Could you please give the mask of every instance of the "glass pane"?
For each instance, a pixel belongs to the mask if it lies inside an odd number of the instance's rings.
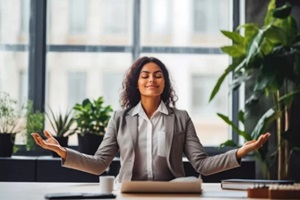
[[[55,112],[59,111],[64,112],[68,109],[70,109],[77,103],[81,103],[86,98],[90,98],[95,99],[101,96],[105,97],[103,102],[107,105],[112,105],[114,110],[120,109],[119,100],[119,95],[121,91],[123,77],[127,69],[131,64],[131,54],[119,53],[84,53],[86,52],[78,53],[65,53],[47,52],[47,84],[46,107],[50,107]],[[75,135],[70,137],[69,144],[72,145],[77,145],[77,136]],[[51,129],[47,121],[46,126],[47,129],[51,130]]]
[[[69,15],[70,25],[69,23],[70,30],[69,30],[71,34],[77,34],[84,33],[86,29],[86,4],[85,0],[71,0],[69,1],[70,7]]]
[[[175,0],[142,0],[141,17],[141,44],[153,46],[157,45],[164,46],[195,46],[218,47],[227,44],[228,40],[220,33],[220,29],[230,30],[229,24],[231,16],[229,11],[231,7],[231,0],[191,0],[187,1]]]
[[[29,56],[27,47],[29,39],[29,32],[30,0],[1,0],[0,3],[0,92],[4,92],[9,94],[11,98],[17,101],[20,108],[25,104],[28,98],[28,60]],[[25,144],[25,138],[23,134],[20,133],[16,135],[16,144]]]
[[[133,13],[132,4],[133,4],[132,0],[59,0],[61,1],[53,0],[48,0],[48,26],[47,39],[49,44],[62,44],[91,45],[127,45],[131,44],[132,38],[132,19]]]
[[[27,44],[29,40],[29,29],[30,7],[30,0],[1,0],[0,3],[0,44]]]
[[[218,78],[228,65],[229,61],[228,57],[225,55],[182,55],[160,54],[155,54],[151,55],[147,54],[146,56],[152,56],[156,57],[165,63],[170,73],[174,88],[178,97],[178,101],[176,105],[177,108],[187,110],[192,119],[201,142],[206,146],[217,146],[221,143],[226,141],[229,137],[227,124],[220,119],[217,115],[217,111],[226,115],[228,114],[228,101],[229,99],[227,87],[222,87],[215,99],[209,104],[209,96]]]

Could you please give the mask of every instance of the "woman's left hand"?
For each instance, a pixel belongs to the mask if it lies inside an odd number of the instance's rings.
[[[260,136],[257,140],[247,141],[242,147],[238,149],[237,154],[236,154],[238,159],[243,157],[247,155],[250,152],[259,149],[267,140],[270,136],[270,133],[266,133],[261,135]]]

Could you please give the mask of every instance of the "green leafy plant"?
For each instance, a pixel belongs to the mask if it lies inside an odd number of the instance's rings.
[[[56,134],[56,137],[67,137],[73,134],[75,132],[71,128],[74,122],[72,109],[64,113],[60,112],[59,111],[56,115],[50,107],[49,109],[49,113],[46,113],[46,116],[51,126]]]
[[[285,138],[289,138],[288,124],[283,128],[281,125],[283,121],[289,121],[286,117],[292,103],[294,96],[300,92],[300,36],[295,19],[290,15],[292,6],[288,3],[276,9],[276,0],[271,0],[264,20],[264,25],[261,27],[252,23],[248,23],[240,26],[234,31],[220,31],[232,41],[232,45],[221,47],[222,51],[232,57],[233,61],[219,78],[210,96],[210,101],[214,98],[227,75],[234,73],[234,80],[230,90],[238,89],[241,84],[250,79],[255,81],[252,89],[252,93],[246,101],[245,106],[250,106],[259,101],[260,97],[265,96],[272,96],[274,104],[270,105],[269,110],[258,120],[257,124],[251,133],[240,130],[227,116],[217,113],[225,122],[232,126],[235,131],[247,141],[256,139],[270,128],[270,126],[276,122],[277,126],[278,153],[278,159],[279,179],[283,177],[282,166],[287,164],[288,158],[283,159],[282,150],[283,146],[289,146],[282,143],[283,139],[281,136],[285,134]],[[263,147],[255,153],[262,161],[266,161],[267,147]],[[244,124],[244,112],[240,110],[239,117],[239,121]],[[221,145],[238,145],[230,140]]]
[[[33,138],[31,135],[31,133],[35,132],[40,133],[43,131],[44,126],[45,114],[42,112],[38,111],[34,111],[33,107],[33,103],[32,101],[28,101],[26,109],[26,150],[34,150],[36,146]]]
[[[106,127],[110,118],[110,113],[112,112],[112,108],[110,105],[106,106],[104,106],[104,102],[103,97],[99,97],[98,99],[94,100],[87,99],[83,100],[81,104],[77,104],[72,108],[75,110],[75,114],[74,118],[77,124],[77,126],[76,130],[79,134],[83,135],[84,134],[89,133],[97,135],[104,135]]]

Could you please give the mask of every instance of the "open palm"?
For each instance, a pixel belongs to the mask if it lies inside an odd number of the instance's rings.
[[[59,143],[49,132],[45,130],[44,132],[43,130],[43,132],[47,139],[44,140],[38,133],[32,133],[32,135],[37,145],[41,146],[42,148],[50,150],[55,151],[61,147]]]

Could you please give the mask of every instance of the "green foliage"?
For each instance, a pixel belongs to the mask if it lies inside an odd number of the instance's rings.
[[[234,83],[232,89],[253,76],[257,75],[256,81],[253,90],[253,95],[256,95],[261,92],[266,94],[271,93],[279,89],[283,86],[285,80],[289,81],[295,86],[299,86],[300,78],[300,33],[297,32],[297,26],[294,18],[290,15],[291,9],[291,5],[287,3],[283,6],[279,8],[275,8],[275,1],[272,0],[269,5],[265,20],[264,26],[260,28],[256,25],[251,23],[242,25],[234,31],[221,31],[226,37],[232,40],[232,45],[221,47],[223,51],[234,59],[232,63],[219,78],[210,96],[210,102],[218,92],[226,76],[232,72],[235,72]],[[240,32],[240,29],[244,31],[243,36]]]
[[[18,109],[17,101],[12,99],[8,93],[6,93],[2,92],[1,94],[0,92],[0,134],[15,134],[20,132],[25,128],[23,127],[22,127],[20,123],[21,115],[21,110]]]
[[[26,111],[26,120],[27,118],[26,125],[26,141],[27,139],[26,146],[26,150],[34,150],[35,148],[35,142],[32,136],[31,135],[32,132],[40,133],[43,131],[44,125],[45,114],[38,111],[34,111],[33,107],[33,103],[32,101],[28,101]]]
[[[112,108],[110,105],[106,106],[103,105],[104,102],[103,97],[99,97],[99,98],[95,100],[85,99],[81,104],[77,104],[72,108],[75,110],[75,114],[74,118],[77,124],[77,128],[76,129],[79,134],[91,133],[93,134],[100,135],[104,135],[106,127],[110,118],[110,113],[112,112]]]
[[[248,133],[240,129],[227,117],[218,113],[218,115],[240,135],[247,141],[256,139],[262,134],[268,131],[269,127],[277,120],[282,117],[283,113],[290,107],[294,96],[300,93],[300,37],[295,20],[290,14],[292,9],[291,5],[287,3],[281,7],[276,8],[276,0],[270,0],[267,12],[264,20],[264,24],[261,28],[251,22],[240,26],[234,31],[221,31],[221,33],[232,41],[232,45],[221,47],[222,51],[232,57],[233,61],[219,78],[211,93],[209,101],[212,101],[215,96],[218,92],[226,77],[230,74],[234,72],[234,79],[230,89],[231,90],[237,89],[242,83],[250,79],[254,79],[254,85],[252,89],[252,93],[246,101],[246,106],[250,106],[258,101],[262,95],[274,97],[274,105],[270,105],[269,110],[261,116],[252,132]],[[254,153],[265,161],[267,150],[265,146]],[[231,139],[220,145],[223,146],[233,146],[237,145]],[[243,124],[245,120],[243,111],[239,112],[239,122]]]
[[[59,112],[56,115],[50,107],[49,109],[49,113],[46,113],[47,118],[51,126],[56,134],[56,137],[68,137],[68,136],[73,134],[75,130],[71,130],[71,127],[74,121],[73,117],[73,113],[72,110],[70,110],[65,113]]]

